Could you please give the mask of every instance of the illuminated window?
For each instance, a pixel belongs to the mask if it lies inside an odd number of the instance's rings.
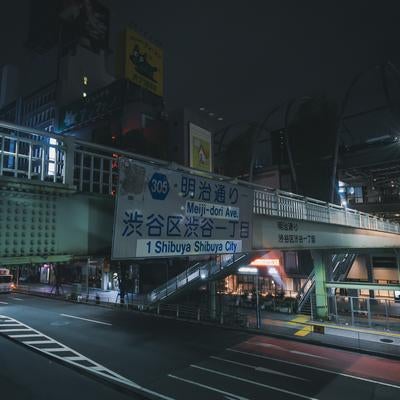
[[[57,140],[54,138],[50,138],[49,145],[50,143],[49,152],[48,174],[54,177],[56,170],[56,147],[52,147],[57,145]]]
[[[85,76],[83,78],[83,83],[85,86],[88,85],[88,78],[89,77]]]

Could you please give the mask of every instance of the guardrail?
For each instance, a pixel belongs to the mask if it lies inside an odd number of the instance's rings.
[[[224,176],[195,170],[169,162],[148,157],[118,149],[87,142],[68,136],[62,136],[48,132],[0,121],[0,175],[73,185],[80,191],[101,194],[115,194],[118,181],[118,157],[126,157],[179,172],[208,178],[233,184],[253,190],[254,194],[253,203],[253,214],[271,216],[316,222],[321,222],[394,233],[400,233],[400,225],[362,212],[318,200]]]
[[[291,193],[266,188],[263,190],[254,190],[254,205],[253,210],[254,214],[280,217],[306,221],[327,223],[381,231],[395,233],[400,233],[400,225],[374,216],[341,206],[324,202],[311,198],[301,196]]]

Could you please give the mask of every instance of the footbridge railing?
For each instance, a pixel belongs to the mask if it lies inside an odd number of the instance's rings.
[[[243,181],[215,174],[198,171],[169,162],[155,159],[118,149],[79,140],[71,136],[63,136],[50,132],[44,131],[0,121],[0,177],[5,176],[43,182],[71,185],[79,191],[105,195],[111,195],[115,194],[118,178],[118,161],[120,157],[127,157],[178,171],[227,182],[252,189],[254,194],[252,207],[254,214],[305,221],[326,223],[400,234],[400,228],[399,224],[368,214],[344,207],[291,193],[269,188]]]

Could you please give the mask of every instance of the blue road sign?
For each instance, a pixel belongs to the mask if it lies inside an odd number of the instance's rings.
[[[152,176],[148,184],[149,190],[153,199],[158,200],[165,200],[168,194],[170,189],[168,180],[166,175],[157,172],[152,175]]]

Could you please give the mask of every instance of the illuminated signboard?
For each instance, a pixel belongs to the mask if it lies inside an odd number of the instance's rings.
[[[270,259],[258,258],[260,259],[256,259],[251,262],[251,265],[258,266],[279,266],[280,264],[280,260],[278,259]]]
[[[252,203],[253,193],[251,189],[223,181],[183,172],[122,158],[119,164],[120,171],[115,214],[112,253],[113,259],[125,259],[159,257],[228,254],[246,252],[252,249],[252,227],[251,222],[252,208],[248,205]]]

